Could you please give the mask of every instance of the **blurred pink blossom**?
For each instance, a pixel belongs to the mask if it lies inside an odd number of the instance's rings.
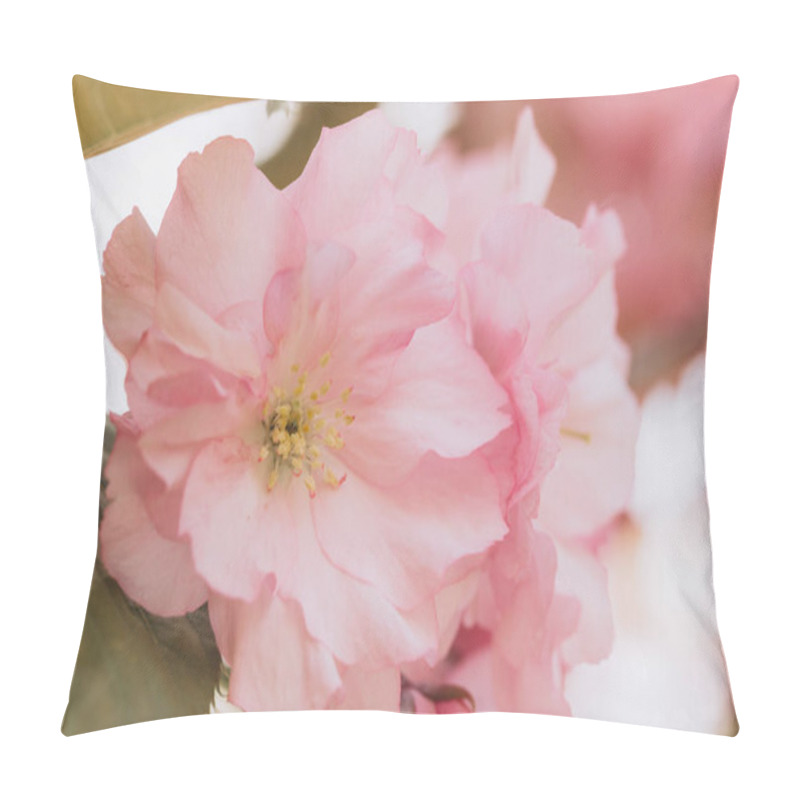
[[[704,336],[715,225],[732,106],[738,86],[738,78],[730,76],[693,85],[639,94],[538,102],[535,109],[537,121],[560,164],[547,205],[565,218],[580,219],[590,202],[615,208],[622,220],[629,248],[618,264],[617,283],[620,301],[620,325],[626,335],[657,334],[678,335],[688,326],[694,326],[697,336]]]
[[[617,316],[613,269],[625,246],[616,214],[590,209],[581,229],[528,200],[546,191],[552,162],[535,134],[529,112],[522,114],[512,148],[479,156],[478,166],[447,154],[432,162],[442,169],[450,200],[444,220],[444,270],[458,264],[459,314],[466,324],[470,342],[508,394],[513,424],[483,448],[503,488],[504,509],[510,533],[478,560],[466,559],[455,580],[439,594],[440,664],[407,666],[407,673],[419,680],[461,684],[475,696],[477,708],[570,713],[563,692],[564,675],[575,663],[601,660],[610,650],[612,631],[605,572],[595,553],[615,518],[623,511],[630,495],[638,417],[636,401],[627,385],[628,351],[616,334]],[[535,181],[518,179],[521,174],[539,176]]]
[[[452,140],[476,158],[508,145],[505,138],[523,107],[532,107],[540,134],[558,164],[545,205],[560,216],[579,224],[591,205],[613,209],[620,215],[628,248],[617,264],[616,282],[619,295],[620,330],[627,339],[662,337],[684,339],[682,347],[697,348],[704,339],[714,232],[732,107],[739,83],[733,75],[696,84],[640,94],[533,101],[529,103],[465,103],[462,108],[462,121]]]

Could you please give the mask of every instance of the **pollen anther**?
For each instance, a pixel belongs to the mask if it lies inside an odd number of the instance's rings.
[[[335,419],[349,426],[355,417],[345,413],[344,407],[333,408],[325,397],[331,389],[331,380],[326,380],[314,390],[307,393],[309,372],[300,372],[300,363],[291,364],[291,373],[298,374],[295,385],[288,394],[283,386],[276,386],[270,391],[271,400],[266,400],[261,409],[261,423],[264,439],[257,452],[257,463],[268,462],[269,468],[266,481],[267,490],[272,491],[280,479],[281,472],[285,471],[296,477],[301,477],[310,497],[316,497],[318,478],[332,488],[338,488],[345,480],[346,474],[339,476],[323,461],[322,449],[337,450],[344,448],[344,440],[339,429],[331,423]],[[319,360],[320,367],[325,367],[331,362],[331,354],[326,352]],[[344,390],[340,396],[344,405],[352,392],[351,387]]]

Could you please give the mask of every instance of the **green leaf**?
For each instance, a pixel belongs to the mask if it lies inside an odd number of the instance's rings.
[[[87,614],[62,731],[68,735],[137,722],[179,716],[208,713],[220,672],[221,661],[205,606],[184,617],[162,618],[148,613],[130,601],[97,561],[92,583]]]

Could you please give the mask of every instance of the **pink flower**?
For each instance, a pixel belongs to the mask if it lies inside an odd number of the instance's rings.
[[[559,166],[545,204],[559,216],[578,223],[592,204],[616,210],[626,230],[627,249],[615,268],[620,307],[620,328],[627,339],[651,345],[653,334],[682,340],[685,355],[687,328],[695,338],[690,348],[703,340],[707,313],[710,268],[718,201],[732,106],[739,85],[734,75],[691,85],[631,95],[542,100],[532,103],[536,121]],[[498,142],[520,112],[521,103],[468,103],[463,105],[463,123],[455,133],[462,147]]]
[[[623,221],[628,237],[628,250],[619,262],[617,272],[621,327],[626,335],[661,333],[686,336],[686,326],[699,326],[702,338],[707,314],[710,271],[717,208],[732,106],[739,83],[735,75],[691,85],[640,94],[542,102],[536,109],[537,118],[553,143],[559,162],[570,166],[557,174],[547,206],[566,218],[580,219],[590,203],[613,206]]]
[[[117,421],[118,439],[108,466],[110,502],[101,527],[101,556],[128,595],[156,614],[182,614],[206,601],[221,653],[231,668],[230,701],[245,709],[391,705],[399,695],[399,664],[434,654],[439,640],[435,601],[454,563],[497,542],[507,532],[498,484],[484,446],[509,426],[507,395],[483,359],[468,345],[462,324],[452,313],[455,286],[427,263],[442,238],[426,217],[405,205],[422,169],[412,134],[390,128],[376,112],[323,134],[301,178],[281,193],[256,169],[247,143],[220,138],[181,164],[177,189],[156,237],[136,210],[117,227],[105,254],[104,311],[108,336],[129,361],[126,383],[130,413]]]
[[[543,205],[555,171],[555,160],[540,138],[534,124],[530,110],[525,110],[518,118],[513,140],[510,145],[502,143],[492,149],[477,151],[465,158],[446,140],[430,157],[421,176],[405,182],[405,193],[412,205],[431,219],[444,234],[443,244],[433,253],[433,264],[442,271],[453,276],[465,265],[480,257],[480,238],[485,227],[499,209],[526,203]]]
[[[439,593],[440,663],[432,669],[418,664],[406,670],[421,680],[461,683],[474,694],[478,708],[570,713],[563,693],[564,675],[576,663],[599,660],[609,653],[612,633],[605,572],[596,555],[613,519],[625,508],[631,489],[637,422],[636,402],[627,385],[627,352],[617,336],[613,267],[624,248],[620,224],[615,214],[590,211],[581,229],[524,199],[525,184],[509,184],[493,194],[478,225],[465,225],[460,209],[475,207],[464,199],[451,203],[447,217],[445,250],[476,253],[475,260],[459,269],[460,315],[467,325],[470,342],[508,394],[513,424],[483,448],[503,489],[509,534],[477,561],[468,558],[456,581]],[[513,176],[513,163],[526,163],[526,151],[518,145],[529,116],[523,116],[512,153],[504,162],[495,154],[493,164]],[[464,175],[475,174],[466,167],[451,183],[456,199],[464,186],[469,197],[476,188]],[[528,133],[527,163],[534,163],[538,139]]]

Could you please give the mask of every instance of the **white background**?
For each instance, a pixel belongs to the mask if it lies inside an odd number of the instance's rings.
[[[460,797],[796,797],[800,678],[798,617],[800,454],[798,244],[798,159],[796,30],[787,3],[670,2],[457,2],[280,2],[95,2],[7,5],[1,26],[2,280],[0,326],[1,609],[3,784],[14,787],[8,796],[181,797]],[[422,100],[491,99],[618,93],[678,85],[730,73],[740,76],[723,187],[713,268],[707,391],[707,458],[719,623],[742,732],[735,739],[605,723],[522,715],[426,718],[371,713],[238,715],[165,721],[65,739],[59,732],[83,622],[96,541],[97,486],[104,412],[104,386],[99,284],[86,181],[69,86],[75,72],[111,82],[177,91],[301,100],[342,99]]]

